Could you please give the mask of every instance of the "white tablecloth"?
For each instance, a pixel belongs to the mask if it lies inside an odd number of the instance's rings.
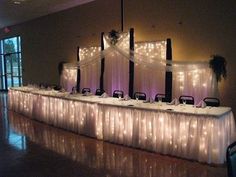
[[[196,108],[191,105],[168,105],[164,103],[145,103],[136,100],[122,101],[115,98],[100,98],[96,96],[92,96],[72,95],[55,91],[38,90],[24,87],[14,88],[9,90],[9,108],[15,111],[23,114],[29,117],[46,123],[82,134],[104,140],[125,145],[149,150],[160,153],[167,154],[195,160],[202,162],[221,164],[225,162],[225,154],[227,146],[235,139],[235,121],[230,107],[216,107]]]

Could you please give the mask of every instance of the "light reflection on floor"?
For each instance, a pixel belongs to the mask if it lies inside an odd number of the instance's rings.
[[[226,166],[215,167],[190,161],[157,154],[100,141],[82,136],[35,121],[13,112],[7,110],[3,105],[6,105],[6,95],[1,94],[1,102],[0,139],[0,177],[4,176],[68,176],[73,176],[88,177],[92,176],[101,177],[114,177],[112,176],[129,177],[191,177],[226,177]]]

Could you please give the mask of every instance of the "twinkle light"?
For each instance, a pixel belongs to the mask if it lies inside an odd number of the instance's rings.
[[[143,65],[140,65],[146,67],[153,66],[153,64],[158,63],[161,65],[165,66],[166,64],[165,62],[161,62],[158,60],[165,60],[166,56],[166,42],[165,40],[163,41],[145,42],[141,42],[135,43],[135,47],[134,56],[138,55],[139,57],[135,57],[135,61],[139,62],[134,64],[137,66],[141,63],[145,62],[147,64]],[[100,52],[101,48],[97,47],[89,47],[85,48],[81,48],[79,52],[80,56],[80,60],[83,61],[95,56]],[[129,37],[130,39],[129,33],[121,33],[120,36],[119,40],[116,45],[112,47],[116,47],[129,54],[130,51],[129,46]],[[99,84],[99,77],[98,77],[93,80],[93,85],[91,81],[81,81],[81,85],[83,88],[83,86],[92,88],[92,90],[96,89],[98,84]],[[71,80],[77,76],[75,73],[74,75],[70,76],[69,75],[64,77],[65,82],[65,86],[67,91],[71,91],[72,85],[75,85],[74,84]],[[111,45],[109,42],[108,34],[105,34],[104,37],[105,55],[107,51],[108,55],[113,55],[115,56],[116,51],[112,50],[110,50],[114,52],[110,52],[109,49]],[[86,74],[86,70],[89,70],[87,69],[81,69],[82,76],[85,71],[86,77],[90,77],[88,73]],[[96,65],[94,62],[90,64],[94,67],[96,67]],[[162,88],[160,90],[158,87],[158,91],[161,92]],[[164,74],[160,74],[163,75],[163,79],[164,78]],[[90,80],[92,79],[88,79],[86,80]],[[94,83],[95,81],[97,84]],[[154,94],[154,90],[153,93],[151,94]],[[108,49],[108,51],[105,50]],[[145,57],[140,57],[143,56]],[[149,90],[151,89],[150,87]],[[154,95],[149,95],[152,96]]]
[[[158,60],[165,60],[166,58],[166,41],[156,41],[154,42],[136,42],[135,45],[135,51],[138,55],[143,56],[151,56],[149,57]]]
[[[206,97],[210,95],[215,96],[211,94],[216,92],[215,91],[216,87],[215,88],[216,83],[213,78],[212,75],[212,71],[207,67],[197,67],[198,65],[189,66],[189,70],[187,66],[183,66],[178,69],[178,65],[173,67],[173,89],[175,97],[179,97],[181,95],[190,95],[194,97],[196,102],[202,101],[201,100],[205,97]]]
[[[92,56],[96,56],[101,50],[101,48],[99,47],[85,47],[87,48],[82,48],[79,50],[80,60],[86,60],[86,59],[91,57]]]
[[[61,84],[63,88],[67,91],[71,92],[73,87],[76,86],[77,78],[77,67],[69,68],[65,66],[63,69],[61,77]]]
[[[51,124],[56,127],[64,128],[85,135],[112,142],[159,152],[176,155],[182,157],[186,157],[186,152],[190,152],[188,157],[191,159],[200,160],[204,162],[209,162],[224,163],[224,152],[228,142],[230,142],[231,133],[235,131],[234,122],[234,118],[232,112],[228,112],[222,117],[216,118],[209,115],[181,113],[175,111],[171,112],[161,111],[149,109],[130,108],[123,106],[121,107],[119,101],[115,102],[113,101],[111,105],[107,104],[111,98],[106,98],[106,104],[99,102],[91,102],[94,97],[83,97],[83,101],[78,98],[75,100],[67,96],[60,96],[49,91],[41,90],[33,90],[26,92],[23,88],[9,89],[9,108],[15,111],[44,122]],[[226,126],[216,126],[219,122]],[[66,153],[65,148],[61,148],[61,152]],[[196,150],[200,153],[196,155],[192,152]],[[85,146],[81,147],[81,152],[85,150]],[[66,139],[64,139],[63,144],[67,144]],[[208,141],[210,137],[213,141]],[[166,147],[163,151],[162,147]],[[113,105],[117,104],[118,106]]]

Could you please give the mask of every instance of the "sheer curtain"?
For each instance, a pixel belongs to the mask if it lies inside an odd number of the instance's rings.
[[[173,98],[177,98],[181,95],[189,95],[193,96],[195,100],[195,105],[205,97],[209,96],[216,97],[218,96],[217,89],[217,84],[214,73],[213,73],[212,69],[209,68],[209,66],[208,62],[191,63],[189,61],[188,63],[173,65],[172,69],[173,75],[173,85],[172,90]]]
[[[166,41],[140,42],[135,44],[135,51],[130,51],[129,46],[129,33],[121,33],[116,44],[111,44],[111,40],[107,34],[103,35],[104,49],[102,52],[99,47],[84,48],[80,50],[80,56],[81,60],[76,65],[72,64],[66,64],[63,70],[63,73],[61,77],[61,84],[64,89],[71,92],[72,87],[76,86],[77,74],[77,69],[79,66],[81,74],[80,88],[89,87],[94,92],[99,86],[100,76],[101,58],[105,57],[104,82],[104,88],[107,93],[112,96],[113,91],[118,89],[124,91],[124,94],[128,94],[129,82],[129,61],[133,61],[135,65],[134,70],[134,92],[137,91],[145,92],[147,96],[153,98],[158,93],[165,93],[165,70],[172,71],[173,75],[173,81],[172,92],[173,98],[177,98],[181,95],[190,95],[194,97],[196,103],[203,99],[204,97],[211,96],[216,97],[218,96],[217,89],[217,83],[214,74],[210,68],[208,62],[180,61],[168,61],[165,59],[166,55]],[[166,66],[168,64],[171,66]]]
[[[60,84],[63,89],[69,92],[71,92],[73,87],[76,86],[77,82],[77,64],[64,64],[63,66],[63,70],[61,75],[60,78]]]
[[[129,58],[128,58],[124,55],[118,51],[119,49],[126,54],[127,53],[129,53],[129,34],[127,33],[121,33],[118,41],[114,47],[110,42],[107,34],[104,35],[104,43],[105,51],[104,49],[105,56],[105,60],[104,81],[104,89],[108,95],[112,96],[113,91],[118,89],[119,90],[123,90],[124,94],[128,94],[129,82]]]
[[[134,78],[134,92],[138,91],[145,92],[147,96],[147,98],[151,97],[154,98],[157,93],[165,93],[165,64],[156,66],[155,63],[160,63],[162,60],[165,61],[166,55],[166,41],[156,41],[154,42],[141,42],[135,43],[135,47],[134,58],[135,61],[139,60],[139,63],[135,63]]]
[[[94,58],[95,59],[91,62],[87,64],[80,66],[80,71],[81,75],[80,80],[80,88],[90,88],[93,93],[95,93],[96,89],[98,89],[100,86],[100,75],[101,71],[100,58],[100,47],[89,47],[91,48],[86,48],[80,49],[79,55],[80,53],[80,58],[81,62],[83,62],[92,58]]]

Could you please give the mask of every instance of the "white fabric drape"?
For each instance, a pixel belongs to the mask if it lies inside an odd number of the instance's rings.
[[[69,132],[59,131],[49,126],[44,125],[28,119],[18,114],[14,114],[10,110],[9,115],[10,126],[15,130],[13,131],[27,137],[31,141],[45,148],[62,155],[90,168],[104,171],[104,169],[115,176],[122,176],[163,177],[172,175],[179,177],[189,177],[193,170],[192,166],[196,167],[198,177],[209,177],[209,170],[214,170],[214,167],[205,165],[200,171],[197,166],[202,164],[197,164],[190,162],[184,162],[185,165],[178,166],[177,163],[182,163],[181,160],[171,160],[167,160],[163,164],[163,158],[159,158],[151,153],[141,153],[138,151],[132,151],[128,148],[122,148],[118,146],[109,145],[100,141],[96,141],[79,136],[74,135]],[[90,145],[90,149],[86,147]]]
[[[225,163],[225,153],[227,146],[235,140],[235,123],[233,114],[231,108],[225,107],[194,108],[190,105],[185,106],[181,105],[177,106],[164,104],[160,105],[159,103],[149,104],[134,100],[125,101],[121,101],[115,98],[101,98],[94,96],[70,95],[63,93],[53,91],[39,90],[30,90],[23,88],[16,88],[8,90],[9,102],[8,104],[10,109],[23,114],[27,116],[54,126],[62,128],[85,135],[112,142],[129,146],[177,156],[209,163]]]
[[[94,61],[87,65],[81,66],[80,69],[80,74],[81,72],[80,79],[80,87],[81,89],[86,88],[90,88],[93,94],[96,90],[97,89],[100,87],[100,73],[101,68],[100,61],[100,57],[99,57],[94,60]],[[79,53],[80,55],[80,59],[83,63],[83,60],[85,60],[95,56],[99,56],[100,50],[100,48],[98,47],[91,47],[89,48],[82,48]]]
[[[69,67],[68,67],[64,65],[63,64],[63,69],[62,73],[60,77],[60,86],[64,89],[69,92],[71,92],[73,87],[75,87],[77,84],[77,67],[76,65],[72,65]]]
[[[191,66],[190,64],[185,64],[182,66],[173,66],[173,82],[172,93],[174,98],[178,98],[181,95],[189,95],[193,96],[195,100],[195,105],[205,97],[216,97],[218,96],[217,91],[217,84],[214,73],[212,71],[208,66],[208,65],[207,61],[205,64],[195,64]]]
[[[181,95],[190,95],[195,97],[195,104],[205,97],[210,96],[217,97],[217,84],[214,74],[209,67],[207,62],[194,62],[186,60],[187,61],[169,61],[165,59],[166,55],[166,41],[145,42],[137,43],[135,45],[135,51],[129,51],[129,33],[122,33],[118,41],[115,45],[110,43],[110,39],[106,33],[103,39],[105,48],[102,52],[98,47],[84,48],[81,52],[81,61],[77,65],[81,70],[81,88],[86,87],[91,88],[93,92],[99,87],[100,71],[100,64],[101,58],[105,57],[104,86],[105,91],[111,96],[115,89],[123,90],[125,94],[128,94],[129,82],[129,60],[135,63],[134,79],[134,92],[137,91],[145,92],[147,96],[154,98],[155,94],[160,93],[165,93],[165,72],[168,71],[173,72],[173,85],[172,92],[173,98],[177,98]],[[73,65],[72,70],[74,71],[69,71],[69,66],[63,73],[61,85],[68,91],[75,85],[76,79],[76,72]]]
[[[124,32],[121,36],[115,47],[114,48],[110,43],[107,34],[104,35],[104,43],[105,51],[110,48],[110,52],[105,53],[105,59],[104,80],[104,90],[110,95],[112,95],[113,91],[116,90],[120,90],[124,91],[124,94],[128,94],[129,80],[129,57],[128,59],[123,55],[116,50],[116,47],[125,52],[125,53],[129,53],[129,34],[125,33]]]
[[[154,98],[157,93],[165,93],[165,65],[161,65],[158,67],[151,67],[149,64],[157,62],[160,62],[157,60],[165,60],[166,54],[166,41],[157,41],[155,42],[140,42],[135,44],[135,59],[140,58],[142,60],[149,58],[152,60],[146,60],[146,62],[144,63],[150,63],[148,64],[142,64],[140,61],[140,64],[136,63],[134,69],[134,92],[140,91],[146,93],[148,99],[150,97]]]

